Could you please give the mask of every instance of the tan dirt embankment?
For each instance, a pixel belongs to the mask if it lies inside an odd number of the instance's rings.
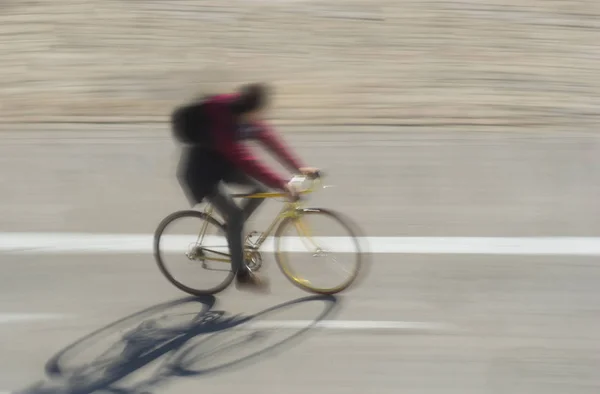
[[[249,80],[267,80],[276,84],[278,95],[275,115],[281,123],[295,124],[474,125],[479,128],[486,125],[589,128],[597,119],[600,90],[599,64],[600,54],[600,1],[483,0],[448,1],[384,0],[313,1],[293,0],[160,0],[46,0],[40,1],[4,0],[0,6],[0,118],[1,122],[92,121],[164,121],[172,105],[198,91],[216,91]]]

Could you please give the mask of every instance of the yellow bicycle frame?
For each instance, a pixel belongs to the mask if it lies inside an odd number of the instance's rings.
[[[310,238],[310,232],[307,226],[299,220],[301,207],[301,202],[287,202],[276,216],[265,232],[264,231],[251,248],[258,251],[262,245],[273,232],[281,221],[287,218],[296,218],[295,223],[299,233],[305,237]],[[264,193],[242,194],[233,194],[232,197],[237,198],[262,199],[287,198],[286,193],[276,192],[266,192]],[[311,184],[309,188],[300,191],[299,194],[304,195],[314,192],[318,180],[320,185],[320,178],[316,178]],[[205,233],[208,222],[205,222],[201,231],[198,237],[198,243],[201,243]],[[205,214],[211,216],[215,208],[209,203],[204,210]],[[230,259],[218,258],[204,258],[208,261],[230,262]],[[230,256],[229,254],[209,250],[213,253],[224,256]]]

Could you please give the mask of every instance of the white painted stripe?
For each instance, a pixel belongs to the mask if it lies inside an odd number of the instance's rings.
[[[325,320],[316,322],[312,320],[265,320],[261,321],[251,321],[237,326],[237,328],[253,330],[260,329],[288,329],[317,328],[321,329],[354,331],[367,330],[418,331],[430,331],[445,332],[458,330],[458,328],[449,324],[422,322],[386,321],[362,321],[340,320]],[[0,324],[26,322],[31,321],[64,319],[67,315],[53,314],[30,314],[8,313],[0,313]]]
[[[393,330],[400,331],[404,330],[409,331],[445,331],[456,330],[457,328],[450,325],[439,323],[417,322],[387,321],[339,321],[327,320],[315,322],[308,320],[291,320],[287,321],[265,321],[251,322],[240,326],[240,328],[257,329],[301,329],[307,327],[336,330]]]
[[[365,237],[360,239],[362,246],[371,253],[430,254],[475,254],[508,255],[567,255],[600,256],[600,237],[530,237],[518,238],[496,237]],[[19,253],[151,253],[153,244],[152,235],[134,234],[96,234],[74,233],[0,233],[0,252]],[[188,244],[194,241],[194,237],[186,236],[170,236],[164,238],[161,249],[165,252],[179,252],[187,249]],[[346,252],[353,250],[350,239],[342,237],[318,237],[329,251]],[[283,242],[284,250],[298,252],[307,250],[300,238],[290,237]],[[211,245],[221,245],[221,250],[225,251],[225,239],[209,239]],[[271,238],[263,246],[261,251],[272,252],[274,244]]]
[[[43,320],[52,320],[61,319],[65,317],[64,315],[56,314],[49,314],[39,313],[35,314],[13,313],[0,313],[0,324],[14,323]]]

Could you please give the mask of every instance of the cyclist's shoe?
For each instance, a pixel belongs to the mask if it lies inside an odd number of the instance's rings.
[[[245,271],[244,273],[241,273],[236,276],[236,281],[235,285],[238,290],[245,291],[250,291],[265,294],[270,292],[270,284],[267,278],[258,275],[249,271]]]

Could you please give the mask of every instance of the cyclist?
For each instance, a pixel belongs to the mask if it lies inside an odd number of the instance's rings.
[[[289,150],[280,138],[264,121],[264,112],[267,108],[269,96],[269,89],[266,85],[258,83],[242,86],[238,93],[217,95],[203,98],[200,102],[178,108],[172,115],[172,126],[178,140],[184,144],[183,150],[178,169],[178,180],[192,206],[198,204],[207,198],[224,219],[233,268],[236,272],[236,288],[267,291],[268,281],[251,272],[244,262],[243,227],[245,222],[260,205],[264,201],[260,199],[248,199],[240,207],[225,189],[223,183],[231,183],[253,188],[252,193],[264,192],[270,187],[284,191],[290,199],[297,199],[297,192],[289,181],[273,172],[255,157],[244,143],[249,140],[256,140],[274,153],[281,162],[294,172],[312,176],[319,172],[316,168],[302,166],[300,162]]]

